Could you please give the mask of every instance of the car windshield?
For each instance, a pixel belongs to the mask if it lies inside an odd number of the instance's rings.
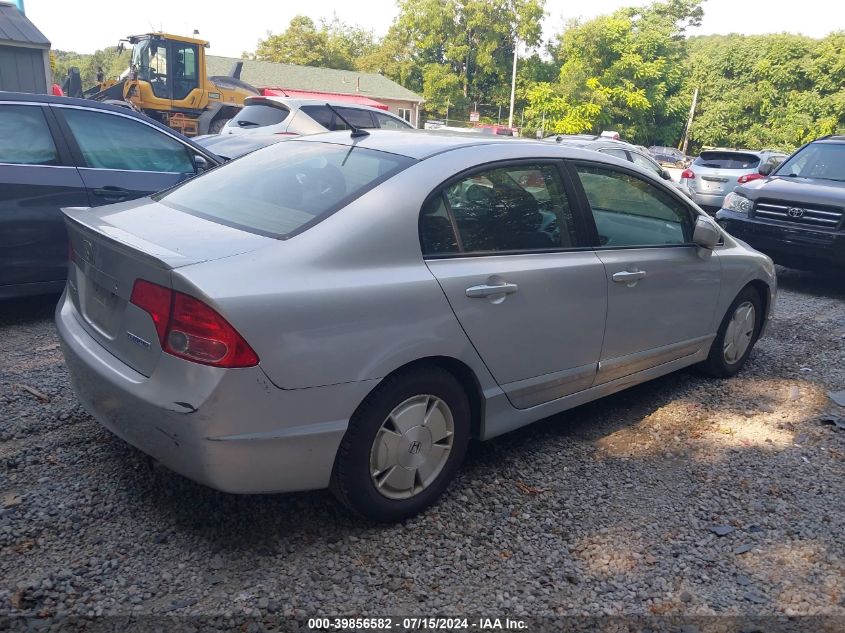
[[[777,176],[807,178],[814,178],[835,181],[845,181],[845,144],[839,143],[822,143],[809,144],[783,163],[776,172]]]
[[[412,158],[348,145],[290,140],[256,151],[153,197],[171,208],[240,229],[276,238],[288,238],[307,229],[413,163]]]
[[[701,155],[694,161],[694,165],[707,168],[724,169],[756,169],[760,162],[760,158],[754,154],[737,152],[711,151],[701,152]]]

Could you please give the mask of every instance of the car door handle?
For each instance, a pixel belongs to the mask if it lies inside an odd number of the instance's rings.
[[[511,283],[501,283],[503,284],[487,285],[488,284],[474,286],[466,289],[466,296],[470,298],[480,298],[489,297],[495,295],[506,295],[514,293],[518,291],[518,285]]]
[[[104,198],[125,199],[131,195],[131,191],[116,187],[106,186],[106,187],[94,189],[93,194]]]
[[[646,277],[646,271],[638,270],[633,271],[622,271],[614,273],[612,277],[613,281],[617,283],[621,283],[630,284]]]

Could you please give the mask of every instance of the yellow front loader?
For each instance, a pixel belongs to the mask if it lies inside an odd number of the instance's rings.
[[[209,43],[203,40],[157,32],[129,37],[118,46],[121,51],[126,41],[132,46],[130,68],[115,80],[106,80],[100,73],[97,86],[83,93],[88,98],[132,107],[189,136],[218,133],[243,105],[245,97],[260,94],[256,88],[239,79],[241,63],[236,63],[229,76],[208,76],[206,66],[206,49]]]

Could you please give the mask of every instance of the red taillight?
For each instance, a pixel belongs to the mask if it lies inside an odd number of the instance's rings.
[[[259,360],[256,354],[236,330],[218,313],[198,299],[141,279],[135,281],[130,301],[148,313],[154,322],[163,350],[175,356],[198,363],[227,368],[250,367],[258,364]]]
[[[682,172],[681,177],[683,179],[695,179],[695,175],[693,171],[690,169],[686,169]]]
[[[738,184],[744,184],[751,181],[764,178],[763,174],[757,173],[751,173],[740,176],[737,180]]]
[[[138,278],[134,284],[130,302],[147,312],[153,320],[160,343],[164,349],[170,315],[173,293],[170,289]]]

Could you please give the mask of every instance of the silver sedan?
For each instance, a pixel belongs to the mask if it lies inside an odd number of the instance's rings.
[[[775,299],[776,281],[772,260],[732,238],[672,186],[634,164],[594,152],[521,140],[379,130],[330,133],[286,141],[257,151],[151,198],[103,207],[64,209],[72,248],[68,285],[55,315],[74,389],[89,412],[114,433],[179,473],[225,492],[260,493],[330,488],[347,507],[368,518],[395,522],[433,504],[457,472],[470,439],[486,440],[564,410],[693,364],[724,378],[739,372],[765,327]]]

